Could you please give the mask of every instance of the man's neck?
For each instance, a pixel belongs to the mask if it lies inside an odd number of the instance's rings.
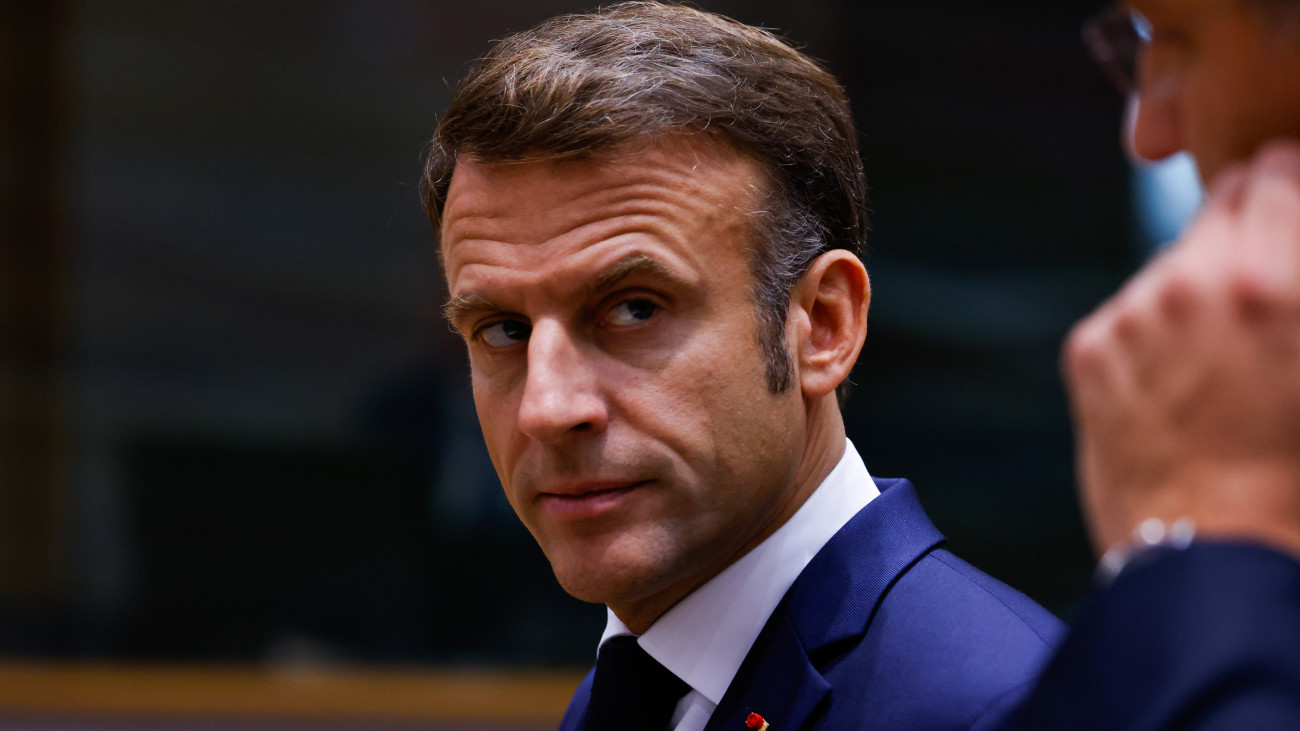
[[[785,519],[789,518],[807,499],[839,462],[845,452],[846,434],[842,416],[836,397],[832,394],[808,403],[806,422],[807,426],[805,444],[798,471],[796,472],[794,493],[797,503],[787,512]]]

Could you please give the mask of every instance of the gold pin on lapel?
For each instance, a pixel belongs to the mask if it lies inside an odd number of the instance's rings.
[[[750,712],[748,715],[745,722],[747,728],[759,731],[768,731],[769,727],[768,723],[760,714]]]

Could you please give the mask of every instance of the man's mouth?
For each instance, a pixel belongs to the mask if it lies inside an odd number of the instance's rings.
[[[553,517],[564,520],[574,520],[595,517],[616,508],[640,488],[650,484],[649,480],[637,482],[597,482],[557,486],[540,494],[539,498],[545,511]]]

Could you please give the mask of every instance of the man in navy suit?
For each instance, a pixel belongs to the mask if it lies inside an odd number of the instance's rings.
[[[1181,238],[1071,334],[1064,363],[1077,424],[1080,487],[1095,544],[1115,582],[1092,598],[1011,729],[1300,729],[1300,545],[1300,143],[1300,0],[1134,0],[1107,11],[1089,27],[1094,49],[1129,93],[1128,143],[1134,156],[1154,161],[1184,149],[1193,154],[1210,192],[1199,218]]]
[[[449,288],[446,316],[468,345],[476,407],[490,454],[511,504],[543,549],[567,592],[610,609],[594,672],[581,686],[562,725],[567,729],[953,729],[991,727],[1027,689],[1059,636],[1059,623],[1034,603],[948,553],[905,480],[874,480],[846,435],[839,409],[845,382],[864,342],[871,285],[859,257],[866,233],[865,182],[845,95],[833,76],[765,31],[685,7],[631,2],[588,14],[558,18],[497,43],[458,88],[432,142],[423,186]]]

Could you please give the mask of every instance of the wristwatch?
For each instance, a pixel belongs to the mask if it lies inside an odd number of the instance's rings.
[[[1129,540],[1116,543],[1109,548],[1100,559],[1096,573],[1097,582],[1102,586],[1109,585],[1125,569],[1134,565],[1145,563],[1167,550],[1182,550],[1190,545],[1195,535],[1195,522],[1185,515],[1168,524],[1159,518],[1149,518],[1141,522],[1134,530]]]

